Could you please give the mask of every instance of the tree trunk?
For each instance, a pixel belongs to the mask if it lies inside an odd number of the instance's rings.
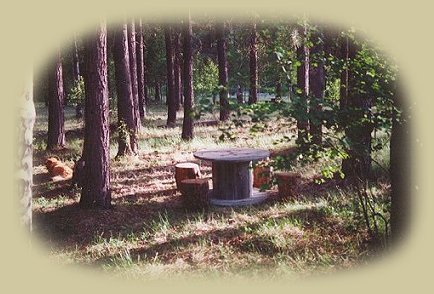
[[[220,105],[220,120],[224,121],[228,120],[229,116],[228,86],[228,71],[226,53],[226,44],[225,35],[224,30],[225,32],[225,27],[224,23],[220,23],[222,24],[217,24],[216,32],[217,42],[218,67],[219,75],[219,85],[220,89],[219,93]]]
[[[80,73],[79,56],[77,43],[77,39],[75,35],[74,36],[74,44],[73,63],[73,77],[74,81],[77,81],[79,79]]]
[[[56,62],[54,68],[54,72],[49,81],[50,85],[49,109],[48,122],[48,137],[47,148],[50,150],[62,149],[65,145],[64,115],[64,96],[62,64],[60,50],[59,50]]]
[[[154,96],[155,101],[160,102],[161,100],[161,87],[160,85],[156,80],[155,85],[155,98]]]
[[[311,96],[312,98],[309,104],[310,110],[309,131],[312,138],[312,141],[314,144],[321,145],[322,141],[322,134],[321,105],[324,97],[325,87],[324,50],[323,41],[324,37],[323,32],[319,31],[314,34],[313,39],[313,43],[314,45],[311,50],[311,59],[314,61],[310,67],[310,77],[309,75],[310,82]]]
[[[184,60],[184,115],[182,133],[182,139],[187,140],[191,140],[193,137],[193,99],[194,95],[193,90],[193,67],[192,44],[191,45],[192,37],[192,28],[190,14],[188,20],[188,21],[183,30],[183,38]]]
[[[134,122],[136,126],[137,132],[139,132],[141,128],[140,114],[139,107],[138,85],[137,66],[136,42],[136,36],[135,25],[134,20],[129,22],[128,30],[128,47],[129,53],[130,69],[130,73],[132,89],[133,98],[134,116]]]
[[[85,207],[109,208],[111,204],[110,177],[109,114],[108,86],[107,63],[107,40],[106,23],[101,23],[94,38],[91,37],[85,44],[85,58],[86,62],[85,77],[85,138],[83,155],[84,157],[84,175],[83,184],[80,201],[80,206]]]
[[[137,61],[137,71],[138,97],[138,101],[140,117],[142,120],[145,116],[146,111],[145,84],[144,61],[144,49],[143,30],[142,21],[140,18],[138,25],[138,29],[136,49]]]
[[[392,130],[390,145],[390,166],[391,188],[391,213],[390,217],[391,231],[391,236],[392,242],[396,243],[403,240],[406,236],[405,235],[408,231],[411,207],[410,194],[410,178],[412,174],[410,160],[411,149],[410,142],[409,125],[408,118],[409,120],[408,107],[404,103],[401,90],[399,84],[395,94],[394,106],[399,110],[402,111],[399,119],[396,112],[393,113]]]
[[[174,87],[175,103],[177,112],[180,108],[181,99],[182,93],[181,71],[180,38],[180,34],[178,30],[175,30],[174,35],[174,47],[175,51],[174,54]]]
[[[351,180],[358,178],[363,180],[367,179],[370,173],[371,165],[371,137],[372,127],[370,123],[366,121],[366,116],[370,117],[370,110],[372,102],[368,94],[362,95],[357,88],[357,81],[354,70],[355,70],[353,62],[356,57],[358,49],[355,43],[347,38],[344,42],[344,47],[346,50],[344,54],[347,65],[343,73],[344,82],[341,81],[341,87],[345,88],[340,90],[345,95],[341,97],[341,108],[350,114],[345,118],[343,127],[349,143],[348,157],[342,161],[342,170],[346,177]]]
[[[239,86],[238,84],[236,93],[237,103],[242,104],[244,103],[243,94],[243,93],[242,89],[240,85]]]
[[[144,113],[146,116],[146,105],[147,107],[150,103],[150,100],[148,86],[148,78],[147,65],[147,61],[146,56],[147,58],[145,42],[143,45],[144,49],[143,62],[143,71],[144,79],[143,77],[144,87],[143,93],[144,95]]]
[[[136,154],[138,152],[137,131],[135,117],[135,112],[130,73],[130,63],[128,47],[128,42],[127,25],[123,24],[121,28],[116,31],[114,43],[114,52],[113,52],[115,67],[116,84],[118,99],[118,109],[119,139],[118,138],[119,147],[117,156],[131,155],[132,153]]]
[[[72,62],[73,79],[74,85],[78,82],[80,75],[80,70],[79,55],[77,42],[77,38],[74,34],[74,50]],[[82,102],[77,102],[76,109],[76,117],[77,119],[81,119],[83,115],[83,107]]]
[[[275,98],[278,99],[282,98],[282,85],[280,81],[281,80],[277,80],[276,82],[275,89]]]
[[[257,50],[257,38],[256,23],[253,23],[251,30],[250,39],[249,57],[250,75],[250,82],[249,99],[247,103],[252,104],[257,102],[257,87],[258,81]]]
[[[340,94],[339,105],[341,110],[344,110],[347,104],[348,96],[349,73],[349,69],[348,67],[344,67],[341,72],[340,77]],[[341,44],[340,57],[342,61],[348,63],[350,51],[349,45],[349,41],[348,37],[344,37]]]
[[[170,26],[166,26],[164,30],[165,36],[166,55],[167,67],[167,87],[166,102],[168,106],[168,110],[167,127],[174,127],[176,123],[176,111],[175,98],[174,63],[174,54],[172,36],[172,30]]]
[[[20,116],[18,150],[19,189],[20,201],[22,209],[21,216],[21,220],[25,227],[30,231],[32,231],[32,201],[33,169],[33,128],[36,115],[33,100],[33,85],[32,76],[30,75],[25,85],[24,91],[20,105]]]
[[[309,92],[309,50],[306,45],[305,38],[306,34],[305,33],[306,28],[303,28],[304,32],[300,34],[302,39],[301,43],[296,52],[297,58],[301,63],[297,70],[297,83],[299,99],[298,104],[299,102],[298,108],[300,117],[297,121],[298,134],[297,141],[299,145],[303,146],[307,143],[308,137],[308,120],[306,119],[307,115],[307,96]]]

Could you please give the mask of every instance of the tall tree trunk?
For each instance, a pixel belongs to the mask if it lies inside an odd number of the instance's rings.
[[[350,74],[349,70],[350,69],[346,66],[345,65],[341,72],[340,77],[340,94],[339,105],[341,110],[344,110],[346,107],[348,98],[348,94],[349,74]],[[345,63],[348,63],[350,58],[349,53],[350,55],[350,45],[348,37],[344,37],[341,41],[340,56],[341,60]]]
[[[253,23],[252,26],[250,36],[249,60],[250,76],[250,80],[249,99],[247,103],[252,104],[257,102],[257,87],[258,81],[257,50],[257,36],[256,23]]]
[[[320,30],[313,34],[313,43],[314,45],[311,50],[311,58],[313,61],[310,67],[310,84],[311,96],[312,98],[309,104],[310,110],[309,130],[313,144],[321,145],[322,141],[322,134],[321,105],[324,97],[325,87],[324,51],[324,35]]]
[[[144,47],[143,30],[142,21],[143,20],[139,19],[138,26],[137,42],[136,48],[137,62],[137,71],[138,93],[138,101],[140,117],[142,120],[145,116],[146,110],[146,105],[145,100],[146,102],[145,84],[144,61]]]
[[[174,54],[172,36],[172,29],[170,26],[166,26],[164,30],[165,36],[166,55],[167,65],[167,87],[166,102],[168,106],[168,110],[167,127],[174,127],[176,123],[176,113],[175,96],[174,65]]]
[[[182,133],[182,139],[187,140],[191,140],[193,137],[193,115],[192,111],[193,107],[193,99],[194,95],[193,90],[193,68],[192,45],[192,32],[191,17],[189,13],[187,24],[184,25],[183,34],[184,63],[184,115]]]
[[[282,98],[282,84],[279,78],[277,81],[276,79],[275,86],[275,96],[276,100],[278,97],[278,99]]]
[[[146,106],[148,106],[150,102],[150,99],[149,94],[150,96],[149,89],[148,80],[147,61],[146,46],[144,41],[143,46],[144,51],[143,56],[143,76],[144,74],[143,81],[144,85],[143,89],[144,101],[144,112],[146,116]]]
[[[101,23],[96,32],[96,36],[89,38],[86,43],[85,56],[86,63],[85,76],[85,138],[83,155],[84,157],[84,173],[83,184],[80,201],[80,206],[85,207],[109,208],[111,204],[110,177],[109,114],[108,85],[107,62],[107,38],[106,23]]]
[[[21,213],[21,220],[24,226],[30,231],[32,231],[32,201],[33,169],[33,128],[36,115],[33,100],[33,78],[30,74],[29,80],[25,81],[25,87],[21,102],[20,100],[20,120],[18,138],[18,159],[19,181],[18,185],[21,205],[23,209]]]
[[[158,81],[155,81],[155,98],[154,96],[155,101],[160,102],[161,100],[161,87]]]
[[[369,177],[371,166],[371,136],[372,128],[371,123],[366,121],[366,116],[370,118],[370,113],[372,101],[368,94],[362,95],[357,87],[357,79],[355,75],[355,71],[354,60],[356,57],[358,49],[354,41],[347,38],[344,42],[344,55],[347,59],[345,60],[347,64],[346,68],[343,72],[343,82],[341,79],[341,87],[345,87],[340,91],[345,95],[341,97],[341,109],[350,114],[345,118],[345,122],[343,126],[345,133],[349,143],[348,157],[342,161],[342,171],[349,180],[353,180],[357,178],[364,180]]]
[[[73,80],[75,85],[79,80],[80,74],[80,73],[79,50],[78,52],[77,38],[75,34],[74,36],[74,49],[72,62]],[[82,118],[83,114],[83,106],[81,101],[77,102],[76,109],[76,118],[78,119]]]
[[[241,104],[244,103],[243,94],[243,93],[242,89],[240,85],[237,85],[236,96],[237,99],[237,103]]]
[[[137,69],[137,65],[136,42],[136,37],[135,24],[133,20],[129,22],[128,31],[128,48],[129,52],[130,70],[131,83],[132,87],[134,113],[134,120],[136,127],[137,131],[139,132],[141,128],[140,114],[139,107],[138,84]]]
[[[77,38],[74,34],[74,44],[73,63],[73,77],[74,81],[77,81],[79,78],[80,74],[79,55],[77,42]]]
[[[180,32],[176,29],[174,33],[174,84],[175,104],[177,112],[180,108],[182,92],[181,71],[181,61],[180,36]]]
[[[64,115],[64,96],[63,77],[61,55],[59,50],[57,54],[57,59],[55,63],[53,75],[51,77],[49,82],[51,86],[50,89],[49,105],[48,128],[48,138],[47,147],[49,150],[53,150],[63,148],[65,145]]]
[[[408,232],[411,208],[410,193],[410,178],[412,174],[411,169],[410,158],[411,150],[409,129],[410,131],[408,107],[402,99],[402,89],[397,85],[394,102],[394,106],[401,111],[399,118],[396,112],[393,113],[392,132],[390,142],[390,166],[391,188],[391,213],[390,217],[391,231],[391,238],[394,244],[403,240]]]
[[[306,28],[304,25],[303,29],[303,33],[300,33],[302,41],[296,52],[297,58],[301,63],[297,70],[297,91],[299,96],[298,107],[300,117],[297,121],[298,135],[297,139],[297,143],[303,147],[307,144],[308,138],[308,120],[306,119],[308,110],[307,107],[307,96],[309,92],[309,49],[306,45]]]
[[[118,98],[118,108],[119,138],[118,140],[119,146],[117,156],[131,155],[132,153],[136,154],[138,152],[137,131],[138,133],[135,117],[135,112],[130,73],[130,63],[128,47],[128,40],[127,25],[123,24],[121,28],[116,31],[114,43],[114,50],[113,54],[115,66],[116,85]]]
[[[220,120],[224,121],[228,120],[229,116],[228,86],[228,71],[226,53],[225,25],[222,23],[217,25],[216,31],[217,43],[218,66],[219,74],[219,85],[220,89],[219,93],[220,105]]]

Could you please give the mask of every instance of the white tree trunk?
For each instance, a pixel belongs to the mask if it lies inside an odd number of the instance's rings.
[[[22,95],[20,98],[19,109],[19,119],[18,166],[19,194],[22,209],[21,216],[22,223],[31,231],[32,229],[32,186],[33,182],[32,178],[33,170],[33,150],[32,146],[33,138],[33,128],[36,114],[33,99],[33,78],[31,73],[26,81]]]

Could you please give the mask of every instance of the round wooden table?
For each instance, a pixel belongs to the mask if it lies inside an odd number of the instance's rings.
[[[252,161],[258,161],[266,158],[270,156],[269,150],[247,148],[228,148],[226,149],[215,149],[199,150],[193,154],[196,158],[212,162],[212,170],[213,188],[210,196],[211,204],[229,206],[247,205],[257,203],[262,201],[266,198],[267,194],[263,192],[256,191],[253,187],[253,176],[251,164]]]

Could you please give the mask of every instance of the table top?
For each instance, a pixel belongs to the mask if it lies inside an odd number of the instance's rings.
[[[264,159],[270,156],[270,151],[262,149],[246,148],[226,148],[224,149],[210,149],[200,150],[194,153],[194,157],[204,160],[220,162],[242,162],[255,161],[259,160]]]

